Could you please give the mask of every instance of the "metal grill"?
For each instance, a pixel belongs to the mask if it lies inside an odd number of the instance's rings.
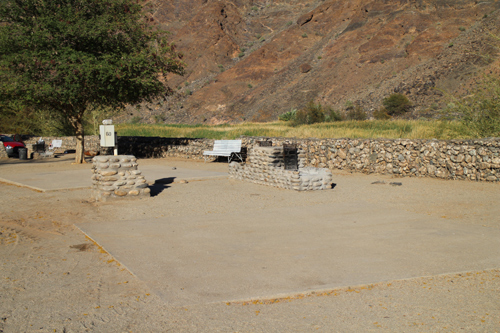
[[[263,147],[271,147],[272,145],[272,141],[257,141],[258,146]]]
[[[298,150],[296,146],[297,145],[289,144],[284,144],[283,147],[283,152],[284,166],[285,170],[298,170]]]
[[[45,151],[45,143],[43,142],[39,142],[41,143],[33,144],[32,147],[33,152],[38,153],[44,153]]]

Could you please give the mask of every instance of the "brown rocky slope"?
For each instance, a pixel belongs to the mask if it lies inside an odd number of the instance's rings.
[[[382,99],[395,92],[406,94],[414,105],[412,117],[432,116],[436,109],[446,104],[446,93],[465,94],[477,77],[499,66],[494,57],[498,50],[492,44],[490,33],[499,35],[500,19],[500,1],[444,0],[401,0],[397,1],[287,0],[183,0],[151,1],[147,4],[150,18],[172,33],[171,39],[183,53],[187,68],[186,76],[170,76],[168,82],[176,93],[152,104],[133,106],[118,120],[125,121],[133,117],[141,117],[143,122],[194,123],[220,124],[247,121],[271,121],[293,108],[299,109],[312,101],[341,110],[350,102],[359,104],[370,114],[381,105]]]

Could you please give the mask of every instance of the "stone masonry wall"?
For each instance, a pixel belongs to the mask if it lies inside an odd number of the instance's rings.
[[[384,139],[298,139],[292,141],[306,152],[306,166],[343,170],[354,172],[389,174],[402,177],[409,176],[496,182],[500,182],[500,139],[495,137],[490,139],[466,140],[420,140],[398,139],[394,140]],[[274,146],[280,146],[284,143],[291,143],[292,139],[284,138],[270,138]],[[243,139],[243,145],[249,147],[263,138],[248,137]]]
[[[280,138],[242,137],[242,146],[249,150],[257,145],[257,141],[265,140],[272,141],[274,146],[281,146],[285,143],[297,145],[305,154],[305,166],[343,170],[354,172],[389,174],[404,177],[409,176],[496,182],[500,182],[500,138],[468,140],[451,140],[379,139],[302,139]],[[210,139],[123,137],[118,137],[118,149],[120,154],[128,154],[143,158],[158,157],[176,157],[202,160],[204,150],[212,150],[214,140]],[[99,150],[98,136],[86,136],[86,149]],[[58,138],[63,140],[64,149],[75,149],[76,143],[71,146],[71,138]],[[44,138],[46,142],[51,142],[51,138]]]
[[[138,169],[137,159],[131,155],[120,155],[116,156],[97,156],[93,158],[92,174],[92,198],[98,201],[105,201],[110,198],[127,197],[133,197],[150,196],[150,190],[145,178]]]
[[[303,168],[305,160],[305,155],[303,150],[298,149],[298,160],[299,170],[284,170],[283,147],[254,147],[248,151],[246,163],[231,162],[229,165],[229,172],[230,178],[241,180],[249,181],[253,183],[300,191],[309,190],[321,190],[331,188],[332,178],[332,174],[328,169],[308,168]]]

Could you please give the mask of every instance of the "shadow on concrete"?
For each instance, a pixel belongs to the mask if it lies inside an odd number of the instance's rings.
[[[176,177],[167,177],[169,178],[164,178],[155,180],[154,184],[149,186],[151,192],[150,193],[151,197],[157,196],[158,195],[166,189],[170,187],[166,185],[169,184],[173,183]]]

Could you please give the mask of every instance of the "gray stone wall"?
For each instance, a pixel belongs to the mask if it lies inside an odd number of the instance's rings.
[[[92,199],[99,201],[105,201],[111,198],[138,197],[150,197],[150,190],[145,178],[138,169],[137,159],[131,155],[120,155],[116,156],[97,156],[93,158],[93,162],[92,169],[93,173],[92,177]]]
[[[272,186],[285,189],[290,189],[299,191],[312,190],[321,190],[331,188],[332,180],[332,175],[330,170],[323,168],[303,168],[305,161],[304,150],[298,149],[298,170],[284,170],[283,147],[260,147],[256,146],[248,151],[246,163],[231,162],[229,165],[229,172],[230,178],[247,181],[258,184]]]
[[[242,146],[249,150],[257,145],[257,141],[267,140],[273,142],[273,146],[281,146],[285,143],[297,145],[305,154],[304,166],[310,166],[335,170],[345,170],[354,172],[388,174],[403,177],[409,176],[416,177],[426,177],[480,181],[500,182],[500,138],[469,140],[455,140],[363,139],[302,139],[280,138],[242,137]],[[212,149],[214,140],[210,139],[123,137],[118,137],[118,149],[120,154],[128,154],[143,158],[179,157],[199,160],[203,159],[203,151]],[[99,150],[98,136],[86,136],[86,150]],[[75,149],[76,143],[72,137],[58,138],[63,140],[63,149]],[[44,138],[46,142],[51,142],[51,138]]]
[[[388,174],[403,177],[409,176],[496,182],[500,182],[500,138],[491,138],[490,139],[468,140],[420,140],[398,139],[394,140],[382,139],[298,139],[292,141],[303,149],[306,155],[306,161],[305,165],[333,170],[345,170],[354,172]],[[243,138],[243,145],[251,146],[263,138]],[[278,146],[293,140],[281,138],[271,138],[273,145]]]

